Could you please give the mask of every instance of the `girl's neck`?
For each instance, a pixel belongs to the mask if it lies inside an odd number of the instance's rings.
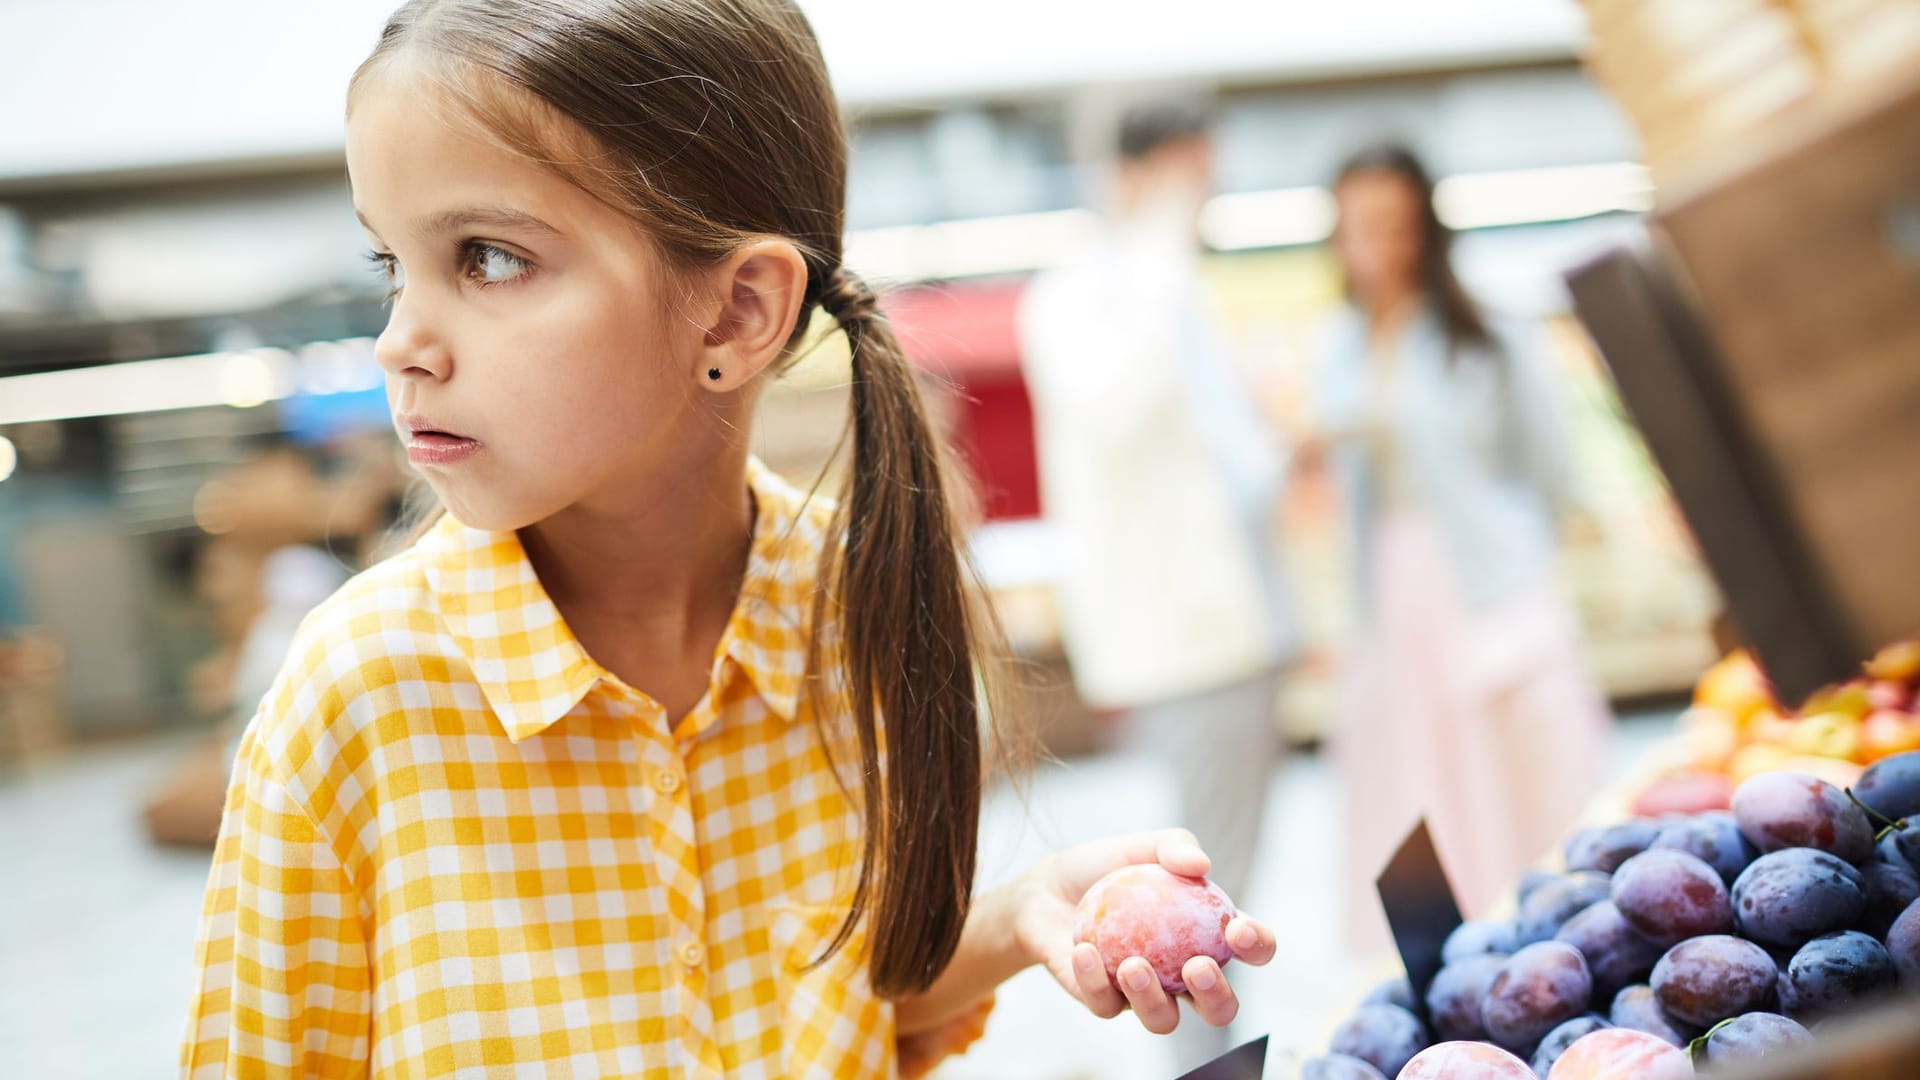
[[[691,667],[697,668],[703,688],[707,662],[730,617],[747,566],[753,526],[753,504],[748,485],[745,446],[732,446],[686,454],[678,462],[624,486],[618,496],[576,505],[518,532],[543,586],[578,639],[596,661],[678,714],[697,700]]]

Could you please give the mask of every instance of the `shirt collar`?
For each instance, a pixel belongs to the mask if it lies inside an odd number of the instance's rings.
[[[543,731],[571,711],[600,680],[614,678],[584,651],[541,584],[516,533],[471,529],[447,514],[422,539],[426,577],[446,630],[513,743]],[[821,542],[832,503],[797,491],[756,459],[749,459],[748,476],[756,507],[754,533],[740,595],[716,653],[716,665],[730,661],[747,677],[770,710],[789,722],[797,717],[806,671],[808,631]],[[727,686],[725,673],[716,671],[714,708],[704,710],[709,723],[721,706]]]
[[[755,531],[741,593],[721,645],[722,652],[750,681],[771,711],[787,721],[797,719],[805,685],[813,602],[818,587],[819,563],[833,504],[827,497],[798,490],[755,459],[749,459],[749,481],[756,499]]]

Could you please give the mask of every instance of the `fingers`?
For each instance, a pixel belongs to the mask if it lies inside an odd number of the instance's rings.
[[[1096,947],[1087,943],[1079,943],[1072,949],[1071,960],[1075,989],[1089,1010],[1102,1019],[1111,1019],[1126,1009],[1127,1003],[1109,977]]]
[[[1132,957],[1122,962],[1118,970],[1118,980],[1121,990],[1143,1027],[1155,1034],[1170,1034],[1180,1022],[1177,1002],[1166,993],[1152,967],[1144,958]]]
[[[1236,959],[1253,966],[1265,965],[1272,960],[1276,952],[1276,940],[1273,931],[1258,920],[1245,915],[1239,915],[1230,921],[1225,931],[1228,946],[1233,950]]]
[[[1210,956],[1190,958],[1183,967],[1182,976],[1186,983],[1195,1013],[1206,1023],[1214,1027],[1224,1027],[1232,1021],[1237,1013],[1238,1005],[1237,997],[1216,962]]]
[[[1210,858],[1203,852],[1194,834],[1185,829],[1169,829],[1156,834],[1155,858],[1167,871],[1191,877],[1204,877],[1210,868]]]
[[[1211,864],[1190,830],[1176,828],[1111,837],[1079,845],[1060,856],[1058,867],[1060,886],[1067,895],[1076,899],[1097,880],[1119,867],[1135,864],[1159,863],[1172,872],[1195,877],[1205,876]]]
[[[1192,832],[1184,828],[1169,828],[1114,838],[1119,845],[1118,861],[1124,864],[1133,864],[1158,862],[1176,872],[1189,872],[1175,867],[1192,867],[1198,864],[1203,874],[1210,863]]]

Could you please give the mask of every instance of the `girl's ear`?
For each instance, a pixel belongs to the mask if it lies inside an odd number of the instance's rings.
[[[695,354],[694,376],[700,385],[717,392],[730,392],[746,385],[783,354],[800,313],[807,282],[806,263],[794,243],[780,239],[767,239],[744,246],[709,272],[708,303],[703,306],[703,338]]]

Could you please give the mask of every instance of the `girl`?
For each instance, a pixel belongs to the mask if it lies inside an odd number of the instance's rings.
[[[908,367],[869,289],[840,263],[846,145],[816,41],[797,7],[784,0],[413,0],[395,15],[349,87],[347,158],[357,211],[393,287],[391,319],[377,345],[399,436],[448,511],[409,550],[353,580],[311,616],[245,737],[226,809],[198,947],[199,985],[182,1061],[186,1076],[861,1076],[919,1072],[977,1035],[994,986],[1036,962],[1102,1017],[1130,1006],[1151,1031],[1171,1031],[1179,1012],[1138,957],[1110,980],[1091,946],[1071,946],[1071,909],[1096,878],[1133,861],[1202,874],[1208,861],[1183,831],[1113,838],[1055,856],[1000,889],[972,898],[981,763],[976,632],[935,447]],[[759,389],[784,366],[815,307],[834,318],[852,346],[852,483],[840,507],[803,495],[752,461],[745,447]],[[1237,1007],[1217,964],[1197,957],[1185,965],[1195,1012],[1219,1026]],[[1239,957],[1266,963],[1273,935],[1244,916],[1227,929]]]
[[[1426,814],[1464,906],[1482,912],[1563,830],[1591,794],[1604,763],[1607,716],[1603,700],[1584,671],[1573,613],[1552,586],[1556,513],[1564,500],[1566,460],[1542,336],[1494,324],[1463,290],[1450,265],[1450,235],[1434,210],[1432,185],[1422,165],[1403,147],[1382,146],[1359,153],[1342,169],[1333,188],[1339,217],[1333,243],[1351,302],[1335,326],[1321,393],[1333,458],[1358,550],[1362,629],[1343,688],[1337,743],[1346,768],[1354,870],[1370,878],[1419,815]]]

